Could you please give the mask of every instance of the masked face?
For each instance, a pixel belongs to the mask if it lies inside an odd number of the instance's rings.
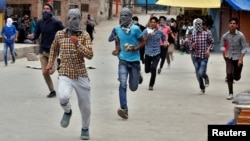
[[[123,8],[120,13],[120,23],[121,27],[128,28],[129,24],[130,25],[132,21],[132,15],[131,11],[127,8]]]
[[[135,20],[131,21],[135,24],[138,24],[138,21]]]
[[[67,28],[71,31],[80,31],[80,30],[81,14],[79,10],[77,9],[70,9],[68,13],[68,17],[67,26],[68,24]]]
[[[45,11],[44,12],[43,10],[42,15],[43,20],[47,20],[51,18],[53,17],[51,16],[53,16],[51,12]]]
[[[161,22],[160,20],[160,26],[165,26],[166,24],[166,22],[162,20]]]
[[[194,28],[196,32],[201,32],[202,30],[202,20],[198,18],[199,19],[195,19],[194,24]]]
[[[6,24],[9,28],[11,26],[13,22],[11,18],[8,18]]]

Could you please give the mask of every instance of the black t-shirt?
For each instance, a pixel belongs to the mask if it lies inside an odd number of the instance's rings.
[[[175,43],[175,41],[173,37],[172,38],[171,33],[169,33],[168,40],[169,43]],[[176,34],[177,31],[175,27],[171,26],[170,27],[171,29],[174,34]]]
[[[86,22],[86,31],[90,33],[92,33],[94,30],[94,23],[90,20],[88,19]]]

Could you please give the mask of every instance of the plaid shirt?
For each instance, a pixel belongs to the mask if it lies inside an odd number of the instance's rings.
[[[49,60],[49,64],[53,64],[51,65],[53,66],[54,61],[58,55],[58,51],[59,52],[61,60],[61,62],[59,72],[59,76],[67,76],[72,79],[76,79],[79,77],[88,77],[87,71],[84,58],[91,59],[93,56],[93,54],[91,42],[89,34],[85,31],[84,31],[78,35],[78,42],[80,43],[79,48],[77,51],[76,47],[71,41],[69,37],[66,32],[66,29],[57,32],[54,40],[51,46]]]
[[[194,43],[195,43],[195,48],[192,50],[194,51],[193,54],[195,58],[201,58],[201,59],[205,58],[205,55],[206,51],[209,51],[213,49],[214,47],[214,40],[212,36],[212,35],[205,31],[201,31],[203,32],[197,32],[192,34],[191,40],[191,44]]]

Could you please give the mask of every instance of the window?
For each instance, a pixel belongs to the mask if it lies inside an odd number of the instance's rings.
[[[55,1],[53,2],[54,12],[55,17],[56,16],[60,16],[61,14],[61,1]]]
[[[69,6],[69,10],[70,9],[78,8],[78,5],[76,4],[72,4],[72,2]]]
[[[81,11],[84,12],[89,12],[89,4],[81,4]]]

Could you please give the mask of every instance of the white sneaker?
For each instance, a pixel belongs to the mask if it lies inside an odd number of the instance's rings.
[[[233,98],[233,94],[229,94],[229,97],[228,95],[227,100],[232,100]]]
[[[205,89],[203,89],[198,93],[201,95],[205,94]]]

